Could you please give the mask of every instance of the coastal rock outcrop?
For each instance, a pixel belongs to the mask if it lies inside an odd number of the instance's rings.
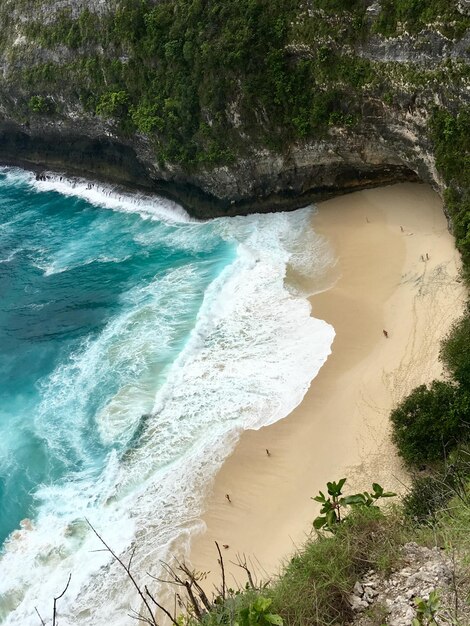
[[[468,616],[465,604],[459,601],[459,592],[454,583],[456,575],[456,568],[463,568],[461,563],[455,564],[444,551],[436,547],[431,549],[412,542],[404,545],[402,549],[402,566],[385,579],[374,571],[369,571],[360,582],[358,581],[350,598],[351,607],[358,615],[352,626],[370,626],[377,622],[376,618],[381,615],[384,622],[390,626],[409,626],[416,615],[416,599],[420,598],[428,602],[431,593],[437,591],[439,607],[438,612],[439,619],[455,615],[456,607],[462,623],[467,623]]]

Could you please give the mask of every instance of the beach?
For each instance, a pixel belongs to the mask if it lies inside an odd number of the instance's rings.
[[[282,563],[301,545],[312,530],[312,521],[318,511],[318,505],[310,499],[329,481],[347,477],[346,490],[366,489],[374,482],[399,493],[406,489],[408,479],[390,439],[389,414],[398,401],[416,386],[444,375],[438,358],[440,341],[463,310],[466,292],[459,277],[460,261],[438,196],[428,185],[408,183],[354,193],[320,203],[311,226],[330,241],[337,257],[335,285],[311,297],[312,315],[333,325],[336,333],[331,354],[299,406],[286,418],[268,427],[243,432],[235,449],[218,474],[205,506],[204,522],[207,530],[193,538],[190,556],[192,565],[198,570],[209,571],[208,586],[217,580],[218,566],[214,540],[229,547],[223,549],[230,582],[245,582],[243,571],[230,563],[243,554],[261,579],[277,574]]]

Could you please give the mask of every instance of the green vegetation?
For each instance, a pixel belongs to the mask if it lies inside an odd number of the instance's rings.
[[[249,583],[246,590],[237,591],[229,590],[226,599],[216,598],[210,611],[198,619],[191,610],[183,621],[186,626],[215,626],[221,624],[238,624],[242,626],[249,626],[274,624],[288,626],[321,626],[346,623],[353,615],[348,599],[355,582],[370,568],[383,573],[389,573],[399,561],[399,547],[410,535],[410,530],[399,515],[392,511],[385,515],[376,507],[357,507],[339,527],[336,533],[329,536],[321,534],[306,543],[291,559],[278,579],[269,586],[254,589]]]
[[[343,487],[346,482],[346,478],[342,478],[337,482],[327,482],[327,492],[329,497],[327,497],[320,491],[318,496],[311,498],[322,505],[319,516],[314,520],[313,525],[316,530],[324,529],[333,533],[337,532],[339,525],[347,519],[347,514],[344,510],[364,507],[370,507],[377,508],[376,504],[379,499],[392,497],[396,495],[394,492],[385,492],[383,488],[377,483],[373,483],[372,487],[373,491],[369,492],[365,491],[354,495],[343,496],[342,491]]]
[[[437,167],[447,184],[445,195],[446,206],[451,217],[457,246],[461,254],[464,267],[464,274],[468,282],[470,265],[470,106],[460,106],[457,112],[453,113],[441,108],[435,111],[431,120],[431,136],[433,141]],[[460,331],[454,330],[454,339],[449,338],[443,350],[444,359],[452,371],[452,358],[458,358],[458,351],[462,349],[464,353],[469,350],[465,337],[466,322],[462,320],[462,327]],[[460,347],[453,347],[459,336]],[[453,351],[454,355],[449,362],[449,351]]]
[[[421,598],[415,598],[415,603],[417,608],[416,613],[416,617],[413,619],[412,626],[438,626],[439,622],[437,621],[439,609],[440,609],[441,605],[437,591],[433,591],[429,594],[429,598],[425,600]]]
[[[395,35],[401,24],[402,29],[415,34],[429,25],[438,24],[445,35],[452,37],[461,36],[470,25],[470,19],[464,17],[457,11],[456,6],[447,0],[381,0],[382,9],[376,26],[377,31],[387,36]]]
[[[447,497],[441,500],[439,511],[434,513],[432,531],[425,527],[417,527],[396,507],[383,511],[375,506],[353,505],[350,514],[335,526],[335,533],[320,533],[306,541],[305,545],[290,559],[277,579],[268,585],[254,585],[250,576],[245,589],[229,589],[215,597],[209,611],[199,613],[191,608],[179,622],[185,626],[215,626],[221,624],[236,624],[247,626],[275,624],[286,626],[324,626],[349,623],[353,616],[349,598],[355,584],[371,569],[385,577],[401,565],[401,547],[410,540],[450,547],[462,553],[462,557],[470,558],[470,486],[468,479],[447,493]],[[416,598],[416,616],[412,626],[430,625],[435,618],[438,623],[464,624],[456,620],[442,623],[443,606],[437,592],[433,591],[427,598]],[[386,615],[378,605],[374,609],[377,625],[386,623]],[[337,495],[343,485],[339,483],[329,483],[331,491]],[[465,580],[459,580],[461,601],[465,601]]]
[[[239,622],[240,626],[253,626],[258,624],[261,626],[268,626],[272,625],[279,626],[283,626],[283,619],[278,615],[269,612],[272,603],[272,599],[259,596],[246,607],[240,611],[239,618]]]
[[[386,516],[374,507],[357,507],[332,536],[321,535],[310,541],[292,559],[272,589],[273,607],[284,619],[285,624],[291,626],[307,626],[346,623],[352,616],[349,597],[355,582],[370,568],[388,574],[400,559],[398,547],[407,539],[409,530],[398,515],[392,511]]]
[[[104,117],[123,116],[127,114],[128,110],[128,106],[129,96],[126,91],[120,91],[116,92],[108,92],[102,95],[96,107],[96,113]]]
[[[64,46],[72,53],[65,55],[60,65],[50,59],[44,62],[43,56],[19,70],[12,66],[11,82],[23,85],[38,98],[68,101],[88,112],[112,121],[123,135],[138,133],[147,136],[160,162],[178,163],[189,169],[204,164],[229,163],[260,145],[281,152],[295,141],[326,136],[332,127],[354,127],[362,122],[364,97],[384,93],[388,103],[393,103],[397,77],[388,76],[385,66],[345,52],[342,48],[347,41],[352,45],[370,35],[371,24],[366,20],[366,3],[361,0],[315,0],[310,14],[303,14],[297,0],[241,0],[235,3],[221,3],[214,0],[164,0],[158,3],[147,0],[120,0],[116,11],[98,15],[86,9],[75,19],[69,9],[60,10],[48,24],[40,19],[24,23],[24,35],[33,47],[41,46],[45,51]],[[417,3],[403,0],[392,10],[396,3],[387,3],[382,14],[388,21],[410,19],[415,13],[402,7],[407,4],[419,4],[419,20],[434,19],[441,9],[423,0]],[[414,76],[404,65],[396,68],[408,85],[428,84],[436,69],[413,68]],[[466,70],[465,65],[454,63],[454,76],[445,68],[435,79],[437,89],[452,89]],[[11,111],[22,119],[32,107],[21,106],[21,102]],[[452,7],[444,15],[452,15],[462,27],[463,19]],[[298,43],[311,51],[307,54],[293,52]],[[24,55],[24,50],[10,47],[10,55]],[[58,105],[55,115],[62,114]]]
[[[53,103],[48,99],[42,96],[32,96],[28,102],[28,106],[31,112],[36,113],[40,113],[44,114],[48,113],[52,113],[54,109]]]
[[[13,85],[22,85],[23,93],[13,102],[2,103],[19,121],[39,113],[60,116],[72,106],[83,114],[99,116],[125,138],[136,133],[146,136],[159,163],[178,163],[188,170],[204,165],[227,164],[261,146],[281,153],[296,141],[326,137],[334,127],[352,129],[361,124],[367,100],[381,98],[391,107],[402,99],[402,93],[428,87],[446,95],[445,101],[452,102],[452,93],[468,76],[468,65],[450,60],[439,66],[377,63],[351,53],[346,44],[353,48],[377,29],[390,35],[401,22],[414,32],[430,20],[437,28],[441,22],[461,34],[470,21],[455,10],[455,2],[423,0],[384,0],[378,21],[369,21],[364,0],[314,0],[308,10],[297,0],[243,0],[227,3],[196,0],[117,0],[107,13],[97,14],[85,8],[78,16],[69,9],[62,9],[45,23],[38,2],[37,19],[23,22],[21,29],[27,47],[13,46],[6,29],[1,39],[12,62],[7,79]],[[13,6],[9,1],[0,10],[0,16],[7,25]],[[55,106],[41,109],[29,103],[31,96]],[[61,64],[53,60],[61,49]],[[31,61],[26,67],[22,61],[27,55]]]
[[[453,385],[440,381],[433,381],[429,388],[424,385],[419,386],[394,409],[391,414],[391,419],[393,426],[393,438],[398,448],[399,453],[408,464],[416,466],[436,462],[445,457],[459,442],[466,432],[465,421],[466,414],[462,409],[457,390]]]
[[[180,620],[182,626],[195,626],[201,624],[204,626],[218,626],[221,624],[236,624],[239,626],[283,626],[284,622],[282,618],[279,614],[273,613],[273,600],[264,590],[247,589],[242,593],[229,590],[227,595],[224,599],[219,596],[213,604],[211,610],[200,617],[190,614]]]
[[[334,94],[326,95],[316,88],[311,62],[292,63],[284,51],[287,40],[287,22],[294,17],[295,1],[242,0],[236,3],[201,2],[197,0],[166,0],[156,5],[145,0],[138,2],[127,0],[120,3],[118,12],[101,20],[86,11],[75,21],[64,11],[48,27],[39,21],[28,25],[27,36],[49,49],[62,44],[73,49],[83,49],[98,42],[113,51],[112,58],[84,55],[82,61],[90,72],[80,74],[80,100],[87,109],[93,108],[97,115],[115,118],[124,128],[152,135],[159,159],[191,165],[201,162],[228,161],[232,159],[230,146],[236,139],[228,116],[231,103],[239,100],[244,123],[252,129],[257,128],[264,143],[280,145],[283,139],[303,136],[314,129],[327,126],[330,114],[336,110]],[[269,129],[260,124],[255,112],[261,110],[270,122]],[[36,77],[30,73],[30,80],[36,82]]]
[[[455,323],[442,345],[440,355],[441,359],[444,363],[448,371],[460,386],[463,392],[470,389],[470,311],[468,307],[463,317]]]
[[[410,488],[403,501],[404,512],[406,516],[419,524],[431,521],[435,522],[437,513],[443,509],[452,496],[451,488],[442,480],[443,476],[431,475],[417,476],[414,479]]]
[[[441,512],[446,509],[448,502],[457,494],[459,498],[466,499],[468,490],[466,485],[470,479],[470,455],[466,444],[462,444],[445,459],[433,466],[432,471],[414,473],[411,487],[403,499],[403,508],[405,515],[418,524],[436,523]]]

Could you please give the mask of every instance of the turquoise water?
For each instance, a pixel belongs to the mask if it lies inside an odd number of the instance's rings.
[[[142,219],[139,214],[100,210],[79,198],[64,197],[53,191],[43,193],[32,190],[25,180],[2,173],[0,177],[0,383],[0,542],[26,518],[35,515],[34,488],[41,483],[51,484],[85,471],[98,474],[111,448],[122,454],[132,443],[141,415],[152,409],[154,397],[164,378],[164,370],[181,350],[192,328],[207,286],[234,257],[233,245],[216,236],[205,238],[204,249],[178,246],[178,232],[183,226]],[[124,322],[108,340],[107,350],[117,352],[112,364],[90,363],[89,379],[82,390],[77,384],[64,398],[60,365],[70,362],[114,320],[124,318]],[[94,418],[124,384],[137,384],[145,399],[127,410],[134,413],[133,426],[106,443],[100,438]],[[143,337],[136,337],[135,352],[121,353],[121,344],[130,332],[144,336],[150,347],[141,345]],[[163,280],[176,273],[180,274],[179,287],[184,294],[171,294]],[[145,316],[158,316],[159,327],[152,328]],[[76,375],[73,366],[67,376]]]
[[[72,584],[61,604],[61,624],[129,624],[129,607],[139,608],[133,592],[107,554],[102,553],[86,521],[90,521],[123,557],[134,547],[136,571],[158,573],[159,560],[172,554],[186,555],[188,538],[201,527],[200,518],[209,483],[244,428],[256,428],[284,417],[296,406],[328,355],[334,332],[327,323],[312,318],[306,294],[284,281],[288,265],[296,277],[317,272],[319,289],[323,287],[333,258],[326,243],[308,228],[312,211],[195,223],[178,207],[159,199],[120,195],[112,190],[56,178],[38,183],[30,173],[6,168],[0,171],[0,539],[0,624],[37,624],[36,605],[47,617],[51,601],[71,572]]]

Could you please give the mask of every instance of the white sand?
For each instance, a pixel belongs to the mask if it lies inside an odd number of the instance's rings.
[[[191,560],[196,569],[217,571],[214,539],[230,547],[224,551],[228,562],[242,552],[253,562],[259,561],[270,574],[278,570],[281,560],[289,555],[304,539],[318,510],[311,498],[328,481],[346,477],[351,488],[367,488],[373,480],[398,492],[408,480],[389,438],[389,414],[392,407],[415,386],[443,375],[438,357],[440,340],[463,309],[465,290],[458,277],[459,257],[449,233],[439,197],[426,185],[402,184],[384,188],[359,192],[321,203],[313,222],[315,230],[327,236],[337,253],[339,279],[333,288],[312,298],[312,314],[331,323],[336,331],[333,352],[299,407],[285,419],[269,427],[244,433],[236,449],[217,476],[213,491],[206,504],[207,532],[192,541]],[[244,577],[237,568],[229,566],[239,580]],[[225,493],[231,494],[232,505],[225,498]],[[388,339],[383,336],[383,328],[390,334]]]

